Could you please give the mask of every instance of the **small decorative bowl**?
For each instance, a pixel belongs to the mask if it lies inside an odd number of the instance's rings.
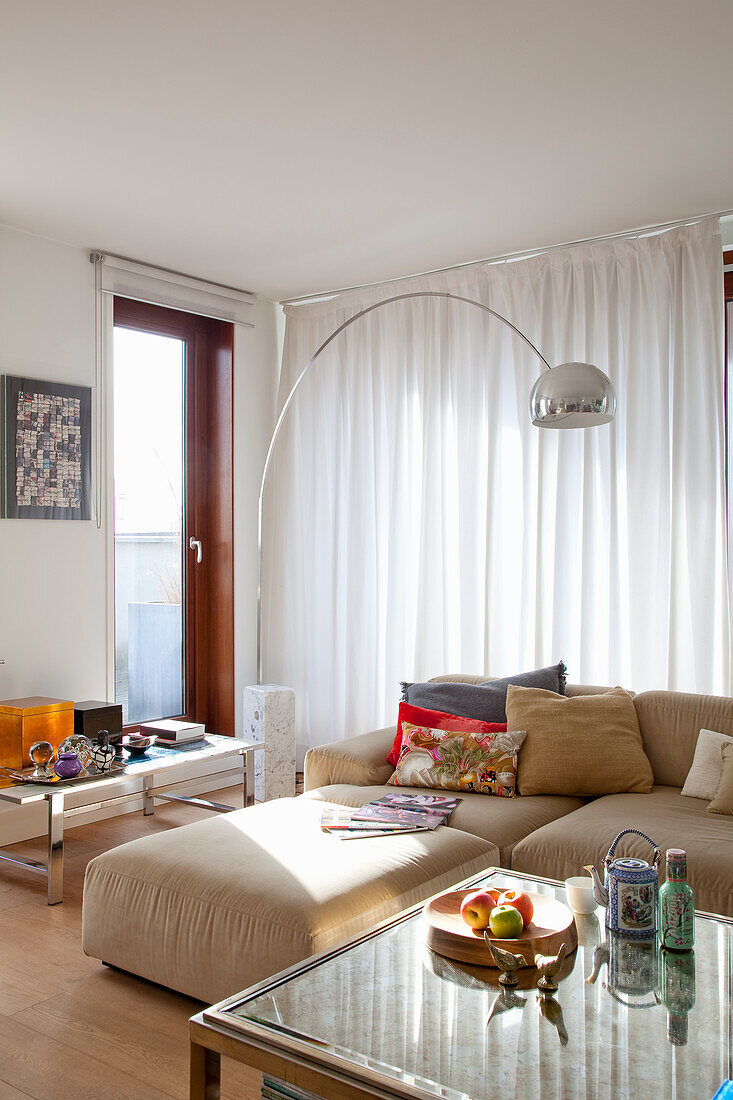
[[[154,736],[145,736],[127,735],[122,738],[122,746],[129,753],[132,758],[142,757],[155,742],[157,738]]]

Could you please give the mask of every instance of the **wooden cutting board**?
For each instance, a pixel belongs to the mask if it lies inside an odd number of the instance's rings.
[[[426,942],[432,950],[445,957],[469,964],[491,967],[495,966],[485,941],[483,931],[472,930],[460,917],[460,905],[466,895],[473,892],[475,888],[447,892],[426,904],[423,914],[427,923]],[[504,940],[492,937],[492,942],[501,948],[524,956],[527,965],[534,966],[534,954],[555,955],[564,942],[569,954],[576,949],[578,941],[573,914],[565,904],[548,896],[530,893],[534,906],[534,920],[516,939]]]

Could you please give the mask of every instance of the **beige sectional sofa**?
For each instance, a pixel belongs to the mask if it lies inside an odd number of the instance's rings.
[[[611,840],[622,829],[631,825],[648,834],[661,848],[682,847],[687,851],[689,875],[699,909],[733,917],[733,818],[707,813],[705,801],[680,795],[693,759],[698,734],[704,727],[733,737],[733,698],[650,690],[634,697],[645,752],[652,766],[655,785],[651,794],[616,794],[593,799],[540,795],[507,799],[468,793],[452,816],[449,827],[493,842],[499,849],[502,867],[562,880],[581,871],[588,862],[600,867]],[[391,727],[309,751],[305,765],[305,797],[354,807],[393,789],[385,785],[393,770],[385,761],[397,728]],[[624,838],[624,853],[649,858],[648,846],[637,838]],[[567,685],[567,695],[595,694],[609,689],[597,686]],[[486,677],[459,674],[435,679],[477,683]]]
[[[656,784],[651,794],[619,794],[592,799],[537,795],[509,799],[465,792],[447,827],[424,833],[342,843],[319,829],[322,804],[356,806],[382,795],[393,769],[385,762],[397,729],[387,728],[312,750],[306,755],[304,796],[273,801],[137,840],[96,857],[87,867],[84,893],[82,943],[86,954],[204,1001],[214,1002],[359,932],[493,865],[562,880],[592,861],[599,867],[612,839],[624,826],[638,827],[662,847],[685,847],[697,908],[733,917],[733,818],[708,814],[705,801],[681,796],[701,727],[733,736],[733,699],[650,691],[634,698],[641,732]],[[634,837],[623,852],[648,856],[645,844]],[[598,693],[604,688],[568,686],[567,695]],[[484,677],[449,677],[475,681]]]

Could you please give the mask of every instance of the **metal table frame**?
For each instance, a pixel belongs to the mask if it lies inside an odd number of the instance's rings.
[[[234,776],[241,778],[243,808],[254,803],[254,766],[247,766],[249,755],[264,748],[263,744],[252,744],[228,737],[208,735],[207,740],[219,751],[189,758],[182,752],[178,760],[171,749],[171,759],[156,758],[146,761],[130,761],[125,771],[93,779],[81,780],[60,786],[14,783],[7,787],[0,787],[0,799],[20,806],[45,800],[47,806],[47,861],[43,862],[11,851],[0,849],[0,862],[12,864],[48,877],[47,905],[56,905],[63,901],[64,824],[66,818],[142,798],[144,816],[154,814],[155,800],[187,803],[214,812],[231,812],[235,807],[198,797],[173,792],[209,776],[225,781]],[[205,770],[199,775],[157,785],[154,779],[167,769],[195,765],[203,765],[209,760],[219,760],[229,756],[238,756],[242,759],[237,767],[220,772]],[[85,791],[94,792],[94,800],[77,806],[67,807],[64,802],[67,795],[78,794]],[[117,786],[142,777],[142,787],[119,794],[112,793]],[[140,764],[152,765],[141,770]]]

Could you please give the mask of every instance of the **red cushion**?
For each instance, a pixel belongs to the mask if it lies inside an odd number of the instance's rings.
[[[392,749],[386,759],[392,766],[396,768],[402,744],[402,723],[406,721],[412,724],[425,726],[429,728],[483,734],[503,732],[507,731],[507,723],[491,723],[469,718],[462,717],[413,706],[407,703],[401,702],[399,706],[397,731]]]

